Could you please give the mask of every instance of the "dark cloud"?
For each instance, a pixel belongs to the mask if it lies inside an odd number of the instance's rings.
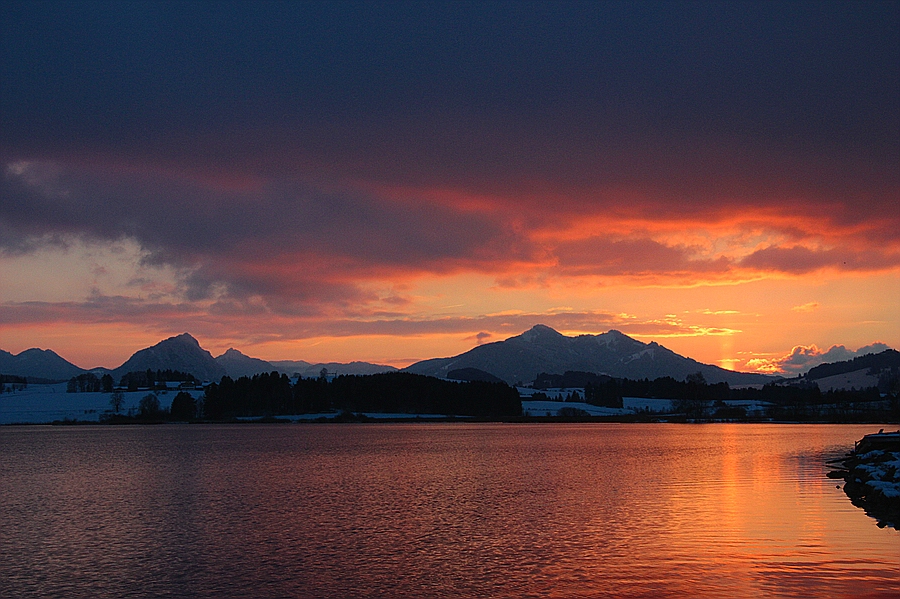
[[[55,125],[87,130],[121,122],[135,129],[148,123],[203,130],[274,120],[297,124],[348,118],[385,120],[393,116],[437,108],[517,114],[595,110],[596,118],[615,123],[625,116],[638,123],[690,128],[755,131],[766,125],[769,136],[833,131],[897,143],[876,121],[887,127],[898,114],[889,105],[897,88],[898,9],[894,3],[851,4],[808,2],[782,6],[749,2],[632,3],[626,2],[373,3],[203,2],[128,4],[112,2],[56,3],[10,2],[4,10],[4,79],[16,86],[2,97],[20,115],[42,115],[48,131]]]
[[[694,258],[697,248],[669,246],[646,238],[618,240],[596,236],[587,239],[563,244],[556,248],[560,268],[565,272],[571,274],[630,275],[664,275],[694,273],[720,273],[729,271],[730,262],[723,258],[714,260]]]
[[[233,252],[247,258],[271,258],[279,253],[292,254],[313,251],[359,263],[370,269],[374,264],[403,265],[427,264],[434,267],[444,260],[493,260],[501,248],[508,255],[521,257],[528,248],[518,247],[515,238],[504,238],[501,224],[480,216],[425,202],[410,202],[400,205],[356,191],[323,190],[293,181],[271,181],[263,188],[251,191],[227,191],[211,189],[193,181],[182,181],[156,176],[114,175],[21,162],[14,173],[8,171],[1,188],[6,201],[0,209],[0,218],[30,235],[64,234],[85,235],[98,239],[115,239],[125,235],[137,239],[161,261],[174,262],[196,255]]]
[[[145,263],[181,268],[181,280],[188,300],[208,299],[223,285],[230,296],[244,297],[255,294],[299,298],[311,295],[324,299],[354,295],[353,286],[345,281],[350,277],[373,278],[391,272],[449,272],[462,268],[491,270],[498,261],[527,259],[534,250],[526,239],[496,218],[423,202],[394,203],[358,191],[320,190],[298,182],[276,181],[251,191],[210,189],[196,182],[130,174],[98,173],[33,162],[20,162],[8,168],[0,189],[6,201],[0,207],[0,221],[11,234],[0,237],[0,243],[6,251],[24,251],[46,239],[71,237],[110,241],[126,237],[136,240],[147,253]]]
[[[574,193],[641,183],[682,203],[698,195],[747,199],[771,197],[773,184],[791,192],[798,187],[826,199],[829,190],[854,190],[864,184],[862,169],[893,177],[889,191],[897,192],[896,162],[900,156],[900,66],[900,19],[897,4],[708,2],[268,3],[18,3],[3,7],[0,148],[6,158],[64,158],[87,153],[136,162],[231,170],[280,177],[301,168],[309,178],[324,170],[340,177],[483,189],[499,186],[518,196],[539,184]]]
[[[900,267],[900,252],[873,247],[860,251],[850,248],[819,250],[802,246],[782,247],[769,246],[756,251],[741,260],[740,265],[747,268],[765,271],[775,271],[796,274],[807,273],[826,268],[850,271],[870,271]]]
[[[157,322],[175,322],[185,318],[192,322],[202,317],[202,312],[195,306],[188,303],[175,304],[168,302],[156,303],[134,298],[115,296],[94,295],[83,301],[75,302],[46,302],[42,301],[14,302],[0,304],[0,322],[7,325],[67,323],[90,324],[131,322],[147,319]]]

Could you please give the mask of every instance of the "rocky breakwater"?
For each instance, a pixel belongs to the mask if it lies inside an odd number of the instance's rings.
[[[829,477],[845,480],[844,491],[854,505],[863,509],[870,516],[876,519],[880,527],[889,526],[900,530],[900,431],[886,433],[881,432],[867,435],[857,442],[854,450],[845,458],[836,462],[838,469],[829,473]]]

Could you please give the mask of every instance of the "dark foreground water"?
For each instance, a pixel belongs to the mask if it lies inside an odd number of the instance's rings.
[[[15,427],[0,430],[0,597],[649,597],[900,596],[900,532],[879,528],[825,476],[825,459],[841,455],[873,427],[814,425],[555,425],[386,424],[382,425],[279,425],[99,427]]]

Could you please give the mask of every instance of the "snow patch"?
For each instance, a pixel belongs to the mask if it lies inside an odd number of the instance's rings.
[[[96,422],[104,415],[112,412],[109,393],[66,393],[67,382],[48,385],[30,385],[25,389],[11,393],[0,393],[0,424],[21,424],[25,423],[46,424],[56,421],[73,420]],[[123,393],[124,400],[120,414],[128,414],[130,410],[137,411],[140,400],[152,391],[146,390]],[[178,390],[157,393],[161,408],[168,409]],[[197,390],[187,390],[195,399],[200,398],[204,392]]]

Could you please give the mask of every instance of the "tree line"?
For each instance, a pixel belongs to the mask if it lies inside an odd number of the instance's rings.
[[[101,377],[97,377],[94,373],[85,373],[72,377],[67,383],[67,393],[74,393],[95,392],[112,393],[114,386],[113,377],[107,373]]]
[[[747,415],[743,408],[729,406],[724,402],[738,400],[769,403],[766,416],[780,420],[821,421],[869,421],[880,418],[892,420],[900,419],[900,381],[893,370],[887,370],[879,380],[878,386],[860,389],[821,391],[815,383],[802,380],[792,384],[769,383],[759,388],[732,388],[725,382],[708,384],[700,372],[689,375],[682,382],[670,377],[635,380],[614,378],[604,375],[572,371],[559,375],[541,373],[535,381],[535,388],[555,388],[576,387],[584,389],[584,397],[571,392],[567,399],[607,407],[622,407],[624,397],[672,399],[672,411],[690,418],[740,418]],[[533,398],[538,399],[542,394],[534,394]]]
[[[124,374],[120,379],[118,386],[132,392],[143,388],[160,390],[165,389],[167,382],[189,383],[196,384],[198,380],[191,374],[169,369],[155,371],[148,369],[144,371],[134,371]],[[115,389],[114,380],[111,374],[106,373],[99,377],[95,373],[88,372],[72,377],[67,383],[67,392],[71,393],[90,392],[97,392],[110,393]]]
[[[21,390],[27,388],[28,382],[26,377],[18,376],[14,375],[0,374],[0,393],[7,392],[13,392],[17,390]]]
[[[332,411],[416,414],[420,413],[465,416],[481,419],[499,419],[515,417],[521,415],[521,402],[517,391],[504,383],[495,383],[478,381],[458,382],[408,373],[397,372],[369,375],[343,375],[329,381],[324,377],[298,379],[294,384],[286,375],[274,372],[236,379],[223,377],[219,383],[209,385],[204,393],[202,410],[205,418],[215,420],[243,417],[262,417],[283,414],[305,414]]]

